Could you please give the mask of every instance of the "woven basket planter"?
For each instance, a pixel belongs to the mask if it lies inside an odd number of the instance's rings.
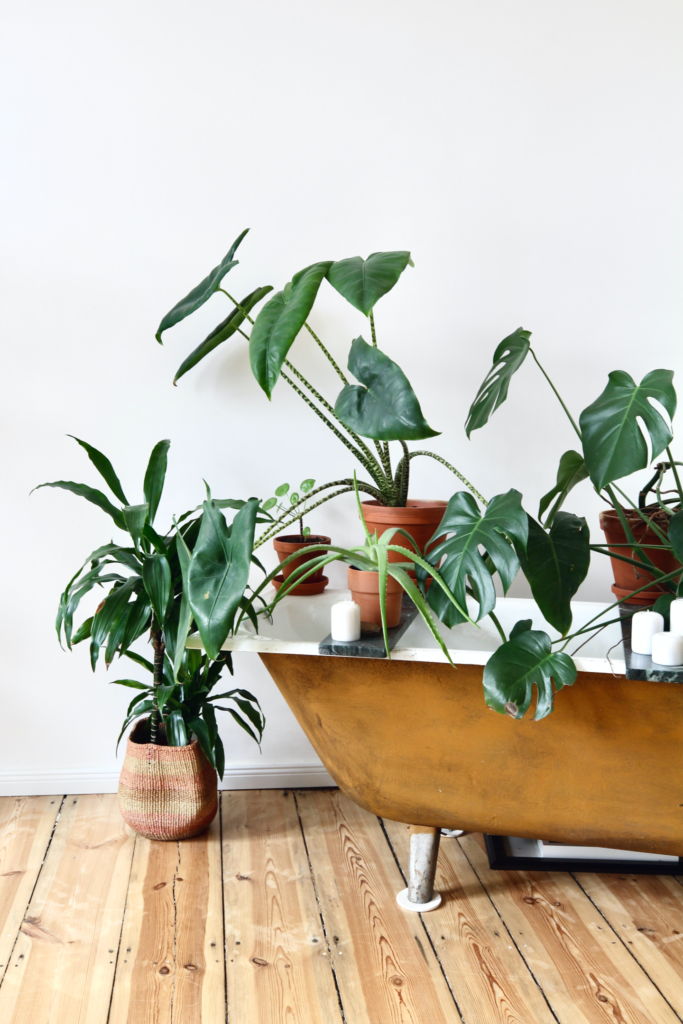
[[[205,830],[215,817],[218,808],[217,775],[202,750],[196,738],[185,747],[162,746],[139,741],[138,738],[147,725],[142,722],[136,726],[127,742],[127,749],[119,783],[119,806],[123,818],[132,829],[144,837],[155,840],[177,840],[189,838]]]

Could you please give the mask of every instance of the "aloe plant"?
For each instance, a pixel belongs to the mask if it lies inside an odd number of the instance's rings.
[[[138,691],[129,706],[119,739],[127,727],[142,716],[149,716],[149,742],[179,746],[187,744],[193,732],[213,766],[223,775],[224,753],[216,722],[215,710],[225,710],[260,745],[265,721],[257,698],[243,688],[216,695],[212,693],[224,668],[233,673],[231,654],[220,650],[241,608],[251,608],[245,594],[252,559],[255,523],[260,520],[257,501],[214,501],[209,497],[200,507],[180,517],[163,535],[156,531],[154,524],[166,477],[169,440],[159,441],[151,454],[143,482],[144,503],[130,505],[110,460],[88,443],[77,438],[121,507],[114,504],[102,491],[81,483],[58,481],[39,485],[67,490],[95,504],[109,515],[115,527],[126,535],[124,542],[108,542],[91,553],[68,583],[60,598],[56,624],[58,638],[70,648],[89,639],[91,665],[94,672],[102,649],[107,669],[116,657],[126,657],[152,673],[149,686],[132,679],[119,679],[112,682]],[[74,630],[74,617],[83,598],[98,587],[106,590],[95,612]],[[132,644],[148,632],[153,650],[153,662],[133,650]],[[185,649],[188,637],[198,629],[207,653]],[[228,526],[220,507],[238,508],[232,523]],[[234,708],[215,704],[220,700],[233,702]]]
[[[256,289],[238,301],[221,283],[239,262],[233,258],[247,231],[241,232],[220,264],[161,320],[156,336],[161,344],[163,332],[195,311],[218,291],[233,305],[229,315],[186,357],[175,375],[174,384],[220,344],[238,333],[248,340],[252,373],[269,400],[278,381],[284,380],[354,456],[370,479],[357,481],[359,490],[387,506],[405,506],[408,500],[411,461],[420,456],[433,458],[456,475],[479,500],[482,496],[458,470],[440,456],[427,450],[409,450],[408,444],[438,435],[425,418],[416,394],[402,369],[378,347],[375,314],[376,303],[394,288],[406,268],[414,265],[409,251],[377,252],[364,259],[357,257],[335,261],[319,261],[294,274],[290,282],[269,298],[254,320],[250,312],[273,291],[270,285]],[[324,281],[366,318],[371,340],[370,344],[360,335],[352,342],[346,368],[359,383],[352,383],[307,320]],[[344,385],[336,398],[329,402],[290,361],[290,350],[304,328]],[[349,477],[321,484],[304,497],[317,499],[309,510],[354,488],[354,480]],[[286,509],[258,539],[257,548],[297,519],[298,502]],[[400,444],[400,453],[394,465],[390,443]],[[250,335],[244,330],[247,321],[252,326]]]

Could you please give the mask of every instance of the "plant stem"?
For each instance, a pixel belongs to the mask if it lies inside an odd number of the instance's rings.
[[[371,309],[369,316],[371,328],[372,340],[373,347],[378,348],[377,343],[375,326],[374,317],[374,311],[375,310]]]
[[[338,375],[345,385],[349,383],[345,375],[329,352],[320,339],[307,322],[305,322],[304,325],[312,336],[320,348],[335,370]]]
[[[556,396],[580,440],[583,439],[579,428],[550,378],[540,363],[532,347],[529,349],[536,363],[548,382]]]
[[[309,493],[274,522],[255,542],[254,549],[259,547],[282,529],[286,520],[301,502],[308,500],[314,495],[330,488],[339,486],[343,489],[329,495],[307,508],[307,514],[320,505],[337,496],[353,489],[354,483],[353,479],[344,479],[331,482],[315,489]],[[362,482],[358,484],[359,490],[369,494],[377,500],[382,500],[382,496],[380,491],[368,484]],[[291,521],[297,518],[296,513]]]
[[[653,533],[665,544],[669,544],[667,534],[658,527],[642,510],[635,506],[628,495],[619,487],[615,483],[614,487],[622,496],[633,510],[637,512],[638,516],[651,528]],[[613,499],[611,488],[606,487],[605,488]]]
[[[163,682],[163,674],[165,647],[161,628],[152,632],[152,638],[154,653],[153,685],[155,689]],[[154,700],[154,706],[150,718],[150,743],[157,745],[158,741],[159,711],[156,695],[155,693]]]
[[[406,507],[408,499],[410,474],[410,453],[405,441],[401,440],[400,443],[403,449],[403,456],[399,462],[397,468],[396,477],[399,494],[400,507]]]
[[[431,457],[455,474],[485,507],[488,506],[488,502],[464,476],[454,467],[444,459],[434,453],[424,450],[410,452],[409,456],[411,460],[415,457],[422,456]]]
[[[493,612],[489,612],[489,616],[494,624],[498,632],[502,639],[503,643],[507,643],[507,638],[505,633],[497,617]]]
[[[683,489],[678,471],[669,446],[667,446],[666,450],[668,457],[669,455],[670,466],[674,475],[675,480],[681,504],[683,508]]]
[[[224,293],[233,303],[244,315],[247,320],[253,325],[254,321],[249,314],[230,294],[222,287],[218,289],[218,290]]]

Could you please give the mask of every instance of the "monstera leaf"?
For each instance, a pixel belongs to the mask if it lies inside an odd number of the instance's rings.
[[[579,483],[589,476],[582,456],[574,450],[569,450],[562,455],[559,464],[555,486],[542,497],[539,506],[539,519],[554,500],[553,506],[546,519],[546,526],[550,526],[555,516],[571,490]]]
[[[545,619],[564,636],[572,624],[571,600],[586,576],[590,562],[590,535],[586,520],[567,512],[560,511],[556,515],[549,532],[545,531],[532,517],[528,517],[529,530],[526,551],[518,548],[522,569],[531,587],[533,595]]]
[[[233,335],[240,327],[249,312],[267,294],[272,290],[272,286],[264,286],[255,290],[240,301],[239,308],[234,308],[228,316],[205,338],[203,342],[192,351],[180,366],[174,378],[174,385],[186,373],[219,345]]]
[[[161,335],[164,331],[181,321],[202,306],[219,288],[223,279],[230,269],[239,262],[233,259],[235,252],[249,229],[245,229],[237,238],[226,255],[218,266],[214,268],[208,276],[164,316],[156,332],[156,340],[162,345]]]
[[[527,515],[521,505],[521,494],[512,488],[508,493],[495,496],[482,514],[472,494],[464,491],[458,492],[451,497],[435,536],[440,537],[447,533],[452,534],[429,550],[428,559],[435,566],[444,555],[446,560],[439,568],[439,573],[462,608],[466,607],[466,584],[469,577],[474,586],[479,604],[478,620],[495,608],[495,590],[491,572],[479,550],[480,544],[484,547],[500,576],[506,593],[519,568],[519,561],[512,540],[524,550],[528,533]],[[428,593],[428,603],[445,625],[451,627],[465,620],[440,589],[432,585]]]
[[[233,625],[235,615],[247,585],[253,546],[256,515],[259,503],[258,499],[252,498],[237,512],[230,530],[222,513],[210,499],[204,502],[204,512],[198,537],[193,550],[189,571],[189,600],[202,641],[210,658],[217,659],[222,645]]]
[[[486,664],[483,680],[486,704],[497,712],[507,714],[516,719],[522,718],[530,706],[535,685],[538,692],[537,705],[533,720],[541,720],[553,710],[553,682],[555,692],[575,682],[577,674],[576,666],[570,657],[563,653],[553,653],[549,636],[543,631],[525,629],[497,649]]]
[[[530,347],[531,332],[519,328],[499,344],[494,353],[493,364],[479,390],[469,411],[465,427],[468,438],[472,431],[485,425],[493,413],[506,399],[511,378],[523,363]]]
[[[614,371],[609,374],[609,383],[599,398],[581,413],[579,424],[581,428],[584,458],[591,480],[598,491],[612,482],[648,466],[648,449],[639,424],[641,419],[649,435],[652,447],[651,460],[655,459],[672,440],[672,434],[666,421],[650,400],[655,400],[665,409],[672,420],[675,414],[677,401],[672,381],[673,371],[658,369],[647,374],[639,385],[625,371]]]
[[[400,367],[381,351],[367,344],[361,336],[353,341],[349,355],[348,369],[363,385],[346,385],[338,396],[335,406],[335,414],[349,428],[362,436],[377,440],[417,440],[435,436],[439,433],[431,428],[424,418],[417,397]]]
[[[278,379],[282,365],[294,340],[306,321],[317,295],[320,285],[331,265],[331,261],[324,261],[312,265],[297,273],[283,290],[275,294],[259,313],[251,333],[249,346],[251,367],[257,381],[269,398]]]
[[[378,300],[393,288],[408,264],[412,262],[408,251],[375,252],[365,260],[358,256],[333,263],[327,273],[328,282],[354,307],[366,315],[370,313]]]

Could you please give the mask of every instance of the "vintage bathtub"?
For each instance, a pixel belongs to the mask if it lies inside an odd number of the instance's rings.
[[[543,721],[509,719],[486,709],[482,688],[483,665],[500,641],[491,623],[484,619],[479,630],[467,624],[443,632],[456,667],[449,666],[419,617],[399,640],[390,660],[319,655],[318,644],[329,633],[330,605],[349,593],[329,590],[317,597],[289,597],[277,608],[274,623],[264,623],[259,637],[248,632],[225,642],[226,649],[257,651],[331,776],[350,798],[376,815],[425,827],[424,832],[442,827],[683,856],[683,687],[673,671],[670,681],[626,678],[619,624],[607,628],[577,654],[578,680],[555,697],[555,711]],[[532,618],[536,627],[549,629],[530,600],[500,599],[497,613],[507,631],[517,619]],[[602,605],[575,603],[575,627],[595,614]]]

